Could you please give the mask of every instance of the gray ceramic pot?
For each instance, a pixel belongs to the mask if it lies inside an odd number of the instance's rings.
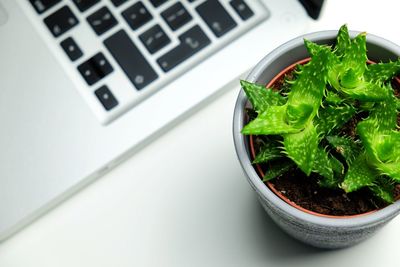
[[[251,163],[248,138],[239,133],[246,123],[245,105],[249,103],[242,89],[238,96],[234,112],[233,133],[237,156],[251,186],[255,190],[262,205],[270,216],[282,229],[295,238],[313,246],[323,248],[339,248],[353,245],[368,238],[392,219],[400,212],[400,201],[374,212],[365,215],[341,217],[327,217],[311,214],[300,210],[288,204],[272,192],[261,180]],[[303,38],[319,43],[333,44],[338,31],[323,31],[298,37],[282,45],[269,54],[258,63],[245,80],[262,84],[266,84],[284,68],[309,56],[303,44]],[[397,60],[400,54],[400,47],[382,38],[368,34],[367,39],[368,58],[374,62],[393,60]],[[358,32],[350,32],[350,36],[354,37]]]

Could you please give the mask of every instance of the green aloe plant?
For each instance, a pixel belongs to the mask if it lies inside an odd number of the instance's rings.
[[[242,134],[263,136],[254,163],[271,163],[264,181],[272,179],[296,167],[308,175],[315,173],[319,174],[321,187],[340,188],[347,192],[351,192],[367,186],[377,197],[389,203],[394,202],[394,185],[400,182],[400,135],[398,123],[400,100],[395,96],[391,81],[400,71],[400,61],[372,64],[368,64],[365,33],[361,33],[353,39],[350,38],[346,24],[339,29],[335,46],[321,45],[305,40],[305,45],[311,57],[309,62],[296,68],[294,78],[287,80],[281,91],[245,81],[241,81],[241,85],[252,105],[253,116],[249,123],[242,128]],[[357,123],[354,130],[355,134],[351,135],[344,133],[343,128],[350,120]]]

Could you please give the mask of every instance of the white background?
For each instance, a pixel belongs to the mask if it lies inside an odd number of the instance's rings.
[[[315,266],[400,266],[397,254],[400,237],[400,218],[396,218],[375,236],[362,244],[347,249],[328,251],[314,249],[293,240],[276,227],[261,208],[243,175],[235,155],[231,133],[232,112],[239,87],[234,86],[209,104],[140,151],[110,173],[95,182],[0,245],[0,267],[29,266],[97,266]],[[310,30],[338,29],[343,23],[347,23],[350,29],[366,31],[379,35],[400,44],[399,1],[330,0],[326,2],[321,19],[312,26]]]

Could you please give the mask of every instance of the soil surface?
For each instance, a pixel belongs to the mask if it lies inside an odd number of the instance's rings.
[[[269,181],[270,185],[272,186],[284,196],[299,206],[311,211],[323,214],[336,216],[347,215],[356,215],[376,210],[385,207],[387,204],[373,196],[371,192],[366,188],[347,194],[341,189],[334,190],[320,187],[318,184],[319,177],[316,173],[308,177],[299,169],[295,168],[286,173]],[[347,123],[341,130],[341,134],[356,137],[355,128],[359,120],[364,116],[356,116]],[[274,85],[274,89],[283,89],[283,79],[279,79]],[[400,185],[396,185],[395,194],[395,199],[400,200]],[[400,86],[393,86],[396,97],[400,98]],[[264,173],[269,170],[267,164],[261,165]],[[400,114],[398,117],[398,125],[400,125]],[[257,146],[255,151],[258,151]],[[256,140],[254,143],[257,144]]]
[[[270,182],[281,194],[285,196],[291,201],[308,210],[327,215],[354,215],[369,212],[385,206],[385,204],[374,198],[368,189],[361,190],[351,193],[346,194],[344,191],[339,189],[335,190],[323,188],[317,184],[317,175],[312,175],[309,177],[299,170],[294,170],[285,174],[270,181]]]

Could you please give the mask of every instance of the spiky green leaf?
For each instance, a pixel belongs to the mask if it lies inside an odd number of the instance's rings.
[[[343,157],[349,166],[360,153],[362,148],[360,142],[357,142],[348,137],[336,136],[327,136],[326,139],[336,152],[343,156]]]
[[[400,161],[395,161],[397,162],[383,163],[377,163],[376,165],[378,169],[380,172],[380,174],[389,176],[391,178],[397,182],[400,183]]]
[[[268,142],[261,142],[261,145],[259,150],[254,160],[253,161],[254,164],[265,163],[275,159],[281,158],[284,156],[281,152],[281,147],[280,149],[281,144],[275,141],[270,140],[272,141]]]
[[[321,105],[324,94],[328,71],[327,66],[326,66],[331,56],[331,52],[329,47],[315,44],[305,39],[305,44],[309,51],[312,51],[312,60],[303,66],[298,75],[296,80],[292,82],[292,89],[289,94],[287,104],[288,105],[287,114],[289,122],[298,126],[302,124],[305,125],[317,114],[318,109]]]
[[[344,168],[342,164],[335,158],[331,156],[322,148],[318,148],[317,151],[316,156],[314,160],[314,169],[313,171],[317,173],[323,177],[319,182],[320,186],[331,188],[337,188],[340,181],[339,178],[343,174]]]
[[[318,146],[318,135],[315,127],[312,122],[307,124],[304,130],[298,133],[288,134],[283,135],[284,137],[284,148],[286,152],[288,157],[294,161],[297,165],[305,174],[310,175],[314,165],[314,161],[316,153]]]
[[[269,88],[265,88],[265,86],[241,80],[240,83],[255,111],[259,113],[263,112],[269,107],[273,105],[283,105],[285,102],[285,98],[277,92]]]
[[[302,104],[296,105],[289,105],[287,106],[286,117],[289,124],[292,125],[296,127],[303,127],[309,120],[312,115],[313,111],[313,106],[303,103]]]
[[[364,101],[381,101],[385,100],[389,97],[390,93],[387,89],[387,87],[383,85],[375,83],[368,82],[362,81],[356,87],[350,88],[346,88],[342,87],[341,90],[343,92],[350,97],[357,100]]]
[[[375,83],[382,83],[390,80],[391,79],[400,72],[400,60],[398,60],[394,62],[383,63],[371,64],[367,66],[367,69],[364,76],[366,80]]]
[[[377,172],[370,167],[367,162],[365,153],[363,153],[357,157],[350,166],[340,187],[348,193],[355,191],[361,188],[366,186],[370,186],[374,185],[374,183],[377,177]]]
[[[376,124],[377,130],[382,131],[391,130],[396,128],[397,122],[397,108],[396,99],[394,95],[392,90],[388,88],[388,89],[390,96],[384,101],[379,102],[375,104],[373,108],[371,110],[369,118],[376,121],[377,123]]]
[[[314,121],[317,126],[318,133],[325,135],[327,135],[337,129],[341,127],[348,121],[352,118],[356,111],[356,109],[350,105],[344,104],[342,105],[329,105],[324,108],[320,108],[319,113],[317,117],[315,117]]]
[[[295,167],[295,165],[292,161],[288,160],[276,160],[270,164],[263,178],[263,181],[268,181],[281,175],[282,175],[290,170]]]
[[[396,98],[396,107],[399,112],[400,110],[400,99]]]
[[[378,178],[372,186],[369,186],[370,189],[376,197],[380,199],[389,204],[394,202],[394,185],[385,177],[378,177]]]
[[[382,174],[386,174],[392,178],[400,181],[400,131],[380,130],[377,120],[373,119],[368,119],[358,124],[357,131],[363,143],[367,153],[373,165],[380,170]]]
[[[342,63],[347,72],[351,68],[354,72],[354,78],[358,77],[363,74],[366,69],[367,56],[366,51],[366,33],[364,32],[359,34],[351,41],[351,45],[347,49],[347,50],[343,56]]]
[[[301,128],[296,128],[286,122],[286,105],[282,106],[271,106],[265,111],[259,114],[256,119],[250,122],[245,126],[244,126],[242,130],[242,134],[249,135],[269,135],[289,133],[295,133],[301,131]]]
[[[349,35],[347,25],[342,25],[338,32],[338,34],[336,40],[335,53],[340,57],[341,57],[350,49],[351,43],[351,39]]]
[[[338,105],[342,103],[345,100],[338,95],[338,94],[331,91],[327,91],[325,99],[326,104],[333,105]]]

